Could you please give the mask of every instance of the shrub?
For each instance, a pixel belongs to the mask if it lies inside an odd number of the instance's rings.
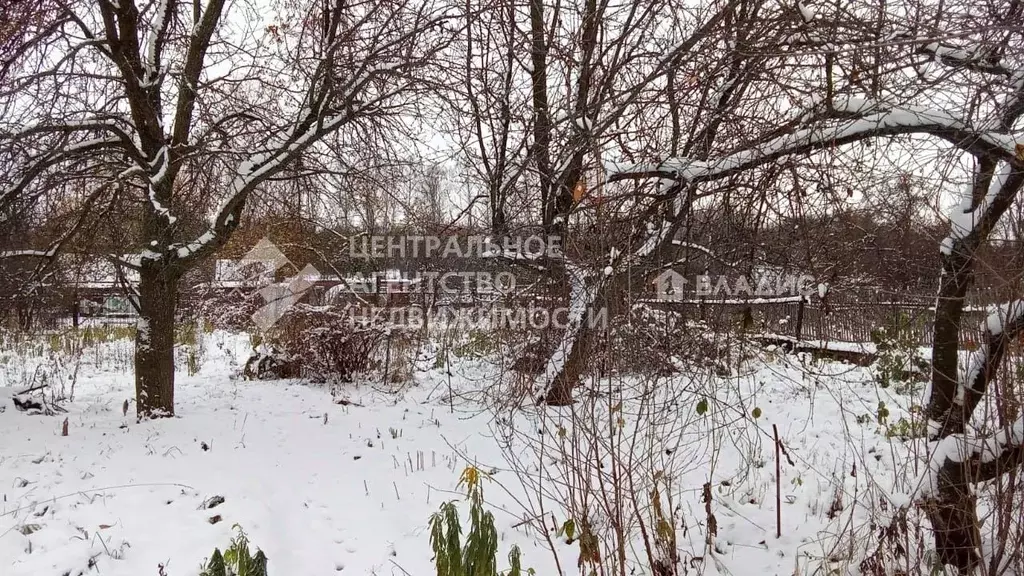
[[[248,380],[268,380],[299,377],[299,373],[296,365],[289,356],[275,349],[258,345],[254,347],[254,353],[247,361],[243,371],[243,377]]]
[[[284,315],[267,333],[266,340],[272,348],[283,354],[302,376],[318,382],[351,382],[357,374],[363,374],[376,367],[380,360],[376,358],[375,352],[387,336],[388,332],[385,325],[379,321],[354,317],[348,309],[331,306],[314,306],[298,304],[287,311]]]
[[[918,344],[911,321],[904,315],[900,315],[889,329],[880,327],[871,331],[871,340],[875,344],[878,356],[874,366],[874,376],[877,384],[883,389],[896,384],[906,384],[914,375],[927,372],[927,364],[919,355]],[[896,390],[901,393],[906,390]]]
[[[236,332],[248,331],[254,329],[253,314],[266,304],[262,295],[257,291],[253,290],[248,292],[236,291],[225,293],[215,291],[199,299],[199,316],[207,320],[212,328]]]

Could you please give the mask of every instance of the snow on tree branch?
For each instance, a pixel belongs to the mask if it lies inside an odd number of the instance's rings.
[[[351,117],[346,113],[329,115],[324,118],[316,118],[317,111],[306,109],[306,118],[295,127],[289,130],[284,138],[276,145],[263,152],[255,154],[240,164],[230,186],[230,193],[227,199],[217,211],[210,228],[194,240],[184,245],[178,244],[170,246],[171,256],[180,260],[198,257],[206,253],[224,239],[225,235],[237,225],[241,210],[247,197],[257,185],[280,170],[289,162],[319,138],[335,129]]]
[[[55,246],[46,250],[20,250],[0,251],[0,259],[15,258],[39,258],[43,259],[47,258],[51,258],[55,255],[57,250]]]
[[[156,169],[155,173],[150,175],[148,179],[148,198],[151,206],[156,214],[162,217],[170,224],[174,224],[178,219],[170,213],[170,210],[161,203],[158,198],[157,187],[161,185],[166,178],[170,163],[169,151],[167,146],[163,146],[160,150],[150,167]]]
[[[1017,420],[1014,424],[1001,430],[988,438],[973,438],[966,434],[956,434],[948,436],[938,443],[933,452],[927,469],[918,484],[921,496],[926,497],[933,494],[942,481],[948,481],[958,485],[965,481],[973,483],[992,480],[1005,473],[1015,469],[1020,465],[1024,456],[1024,418]]]
[[[926,43],[918,50],[922,53],[930,55],[948,66],[960,68],[965,68],[979,72],[1011,76],[1013,72],[1001,63],[999,57],[990,49],[985,49],[979,46],[958,48],[938,41]]]
[[[995,202],[1000,198],[1015,195],[1019,187],[1019,181],[1015,187],[1011,182],[1014,165],[1010,162],[1003,162],[993,176],[985,196],[976,204],[973,195],[974,182],[981,176],[976,172],[970,183],[961,190],[959,203],[950,211],[950,232],[940,245],[940,249],[943,254],[949,254],[953,249],[956,242],[963,239],[972,234],[985,218],[992,219],[989,212]]]
[[[44,260],[53,260],[71,239],[75,237],[84,225],[99,198],[115,182],[112,180],[106,180],[90,191],[82,204],[82,209],[71,226],[52,242],[46,250],[30,249],[0,251],[0,259],[29,258]]]
[[[807,153],[826,147],[842,145],[873,138],[906,134],[929,134],[947,140],[960,148],[978,155],[1003,160],[1015,160],[1017,139],[1012,135],[991,131],[980,131],[969,126],[967,122],[944,111],[916,107],[886,106],[879,103],[870,108],[874,112],[857,118],[802,128],[790,134],[767,140],[731,154],[707,161],[684,158],[672,158],[653,164],[626,164],[608,163],[609,181],[651,178],[673,178],[693,183],[719,179],[791,155]],[[842,114],[857,114],[866,109],[866,101],[862,99],[846,99],[833,102],[834,112]]]
[[[39,177],[49,169],[63,162],[103,150],[122,148],[122,141],[118,138],[95,138],[71,144],[39,154],[29,159],[22,170],[20,176],[15,178],[12,184],[0,191],[0,206],[4,205],[19,195]]]
[[[995,306],[988,316],[985,325],[988,332],[994,336],[1000,336],[1006,331],[1008,327],[1012,330],[1024,317],[1024,300],[1017,300],[1010,302]]]
[[[171,0],[159,0],[156,5],[153,21],[146,37],[146,45],[144,65],[147,76],[144,80],[148,85],[155,82],[160,73],[160,56],[162,51],[164,40],[170,26],[172,14],[175,2]]]
[[[127,123],[123,118],[98,116],[92,118],[77,120],[66,120],[58,122],[36,123],[25,127],[18,131],[11,134],[9,138],[17,140],[41,134],[70,134],[76,132],[92,131],[99,132],[108,132],[118,137],[125,148],[132,156],[137,158],[142,157],[142,153],[137,149],[132,138],[122,125]]]

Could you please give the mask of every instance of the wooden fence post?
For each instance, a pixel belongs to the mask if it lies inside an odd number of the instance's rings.
[[[795,339],[799,342],[801,338],[804,310],[805,302],[805,298],[801,296],[798,304],[795,328]]]

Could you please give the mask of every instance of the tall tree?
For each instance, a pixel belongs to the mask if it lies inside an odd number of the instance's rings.
[[[108,256],[139,271],[138,306],[140,316],[135,359],[136,396],[139,418],[174,414],[173,334],[179,283],[184,273],[225,244],[243,217],[249,198],[268,180],[284,177],[312,156],[343,165],[344,159],[325,157],[324,137],[339,131],[381,131],[398,120],[429,74],[427,69],[453,34],[444,6],[408,0],[357,2],[334,0],[288,3],[275,20],[257,19],[267,9],[228,0],[76,1],[58,3],[46,19],[25,19],[29,30],[5,47],[3,69],[6,75],[0,96],[0,214],[11,205],[29,203],[45,213],[57,198],[76,202],[77,212],[50,245],[13,247],[0,252],[2,257],[53,258],[71,239],[89,230],[89,218],[99,206],[110,206],[138,227],[131,257]],[[198,224],[184,214],[201,214]]]

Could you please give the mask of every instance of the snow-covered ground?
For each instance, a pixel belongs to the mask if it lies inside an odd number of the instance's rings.
[[[572,428],[569,408],[494,410],[495,369],[487,362],[454,359],[451,373],[430,367],[415,373],[415,382],[398,391],[365,384],[335,391],[296,382],[247,382],[236,377],[249,349],[247,337],[216,333],[207,337],[205,359],[199,374],[178,373],[177,418],[136,423],[133,407],[124,415],[124,401],[133,397],[133,380],[122,363],[99,362],[100,354],[83,353],[67,415],[31,415],[15,410],[10,400],[16,375],[9,357],[0,368],[0,451],[0,574],[15,576],[98,574],[118,576],[195,576],[214,547],[226,547],[237,523],[267,556],[273,576],[344,574],[432,574],[427,520],[443,501],[463,498],[457,487],[460,474],[469,462],[491,475],[483,487],[499,531],[499,569],[511,544],[521,547],[525,564],[543,576],[557,574],[552,546],[565,574],[576,574],[579,542],[568,543],[551,528],[568,514],[555,501],[567,488],[538,489],[538,478],[566,477],[557,450],[535,457],[541,430]],[[814,572],[827,557],[833,569],[857,562],[858,553],[847,551],[887,492],[904,489],[915,471],[903,469],[909,444],[888,437],[877,419],[881,400],[892,424],[905,415],[920,393],[876,388],[867,369],[760,352],[731,376],[700,381],[683,375],[658,384],[674,404],[656,422],[628,403],[618,408],[620,431],[649,421],[651,429],[636,436],[655,438],[651,456],[670,478],[680,560],[690,572],[710,574],[788,574]],[[781,538],[776,537],[775,425],[786,451],[781,460]],[[709,549],[704,483],[711,483],[717,532]],[[640,535],[633,534],[629,560],[644,555]],[[635,455],[644,448],[627,443],[622,450]],[[209,499],[218,496],[225,502],[209,509]],[[538,503],[544,504],[545,517],[537,522]],[[601,405],[583,400],[576,409]],[[450,403],[449,384],[457,397]]]

